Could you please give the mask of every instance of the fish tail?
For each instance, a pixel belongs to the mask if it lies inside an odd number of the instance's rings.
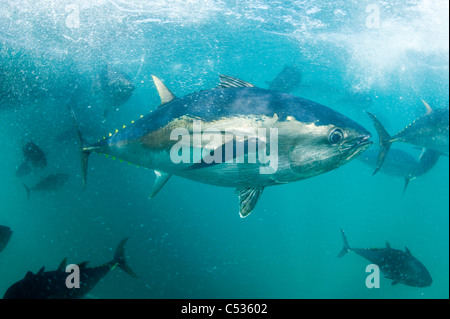
[[[345,256],[351,249],[349,245],[348,244],[347,239],[343,230],[341,228],[341,232],[343,237],[343,243],[344,245],[342,250],[341,251],[338,256],[339,258]]]
[[[88,160],[91,150],[85,147],[85,143],[78,124],[75,114],[70,106],[68,106],[68,108],[71,113],[72,118],[77,131],[77,134],[79,145],[81,161],[82,177],[82,183],[83,191],[86,187],[88,161]]]
[[[137,278],[137,276],[134,272],[126,263],[124,246],[128,239],[129,238],[124,238],[117,246],[113,261],[113,264],[116,265],[123,270],[133,278]]]
[[[27,192],[27,198],[29,201],[31,190],[28,186],[23,183],[22,184],[26,190]]]
[[[368,112],[367,111],[368,114],[371,118],[377,131],[379,138],[379,144],[380,148],[377,160],[375,172],[374,170],[373,175],[375,175],[379,170],[383,164],[387,154],[392,144],[392,138],[388,132],[386,130],[382,124],[372,113]]]

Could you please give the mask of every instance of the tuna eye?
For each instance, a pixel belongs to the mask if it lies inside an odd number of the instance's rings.
[[[338,128],[332,131],[329,136],[329,143],[332,144],[336,144],[342,141],[344,137],[344,134],[342,130]]]

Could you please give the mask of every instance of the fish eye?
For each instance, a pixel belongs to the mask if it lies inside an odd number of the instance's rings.
[[[344,137],[344,134],[342,130],[338,128],[336,128],[330,133],[329,138],[329,143],[332,144],[336,144],[342,141]]]

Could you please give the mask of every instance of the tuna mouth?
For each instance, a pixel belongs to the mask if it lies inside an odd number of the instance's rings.
[[[360,137],[353,145],[346,149],[345,150],[347,154],[347,160],[351,160],[354,156],[358,155],[364,151],[372,145],[373,141],[369,140],[372,137],[369,135],[365,135],[367,136]]]

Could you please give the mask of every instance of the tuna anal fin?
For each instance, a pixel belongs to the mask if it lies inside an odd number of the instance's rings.
[[[156,170],[155,171],[156,179],[152,190],[150,195],[149,198],[153,198],[162,188],[166,183],[171,176],[172,175]]]
[[[239,194],[240,208],[240,216],[243,218],[249,215],[252,211],[256,205],[258,200],[260,197],[264,188],[262,187],[251,187],[247,188],[246,188],[238,190]]]
[[[175,95],[166,87],[160,79],[153,75],[152,74],[152,78],[157,89],[161,100],[161,106],[167,103],[168,103],[174,99],[175,99]]]
[[[403,190],[402,194],[402,198],[403,197],[406,191],[407,187],[409,184],[409,182],[414,178],[410,176],[404,176],[404,181],[405,181]]]

